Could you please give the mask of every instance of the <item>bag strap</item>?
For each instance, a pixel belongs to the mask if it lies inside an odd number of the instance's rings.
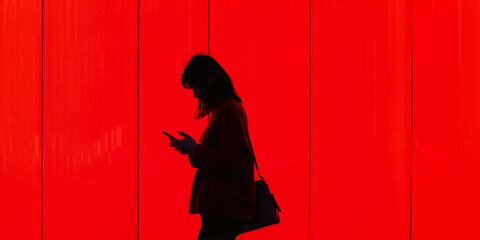
[[[248,129],[246,129],[247,135],[248,140],[250,147],[251,148],[254,159],[254,163],[258,174],[261,179],[264,179],[261,175],[259,171],[259,169],[256,161],[255,154],[254,154],[252,145],[250,139],[248,131]]]

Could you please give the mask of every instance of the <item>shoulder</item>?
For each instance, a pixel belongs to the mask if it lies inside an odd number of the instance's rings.
[[[224,99],[220,100],[218,107],[218,112],[223,115],[239,115],[241,116],[245,114],[244,111],[242,104],[233,99],[227,98],[229,99]]]
[[[237,105],[242,104],[233,99],[229,98],[226,98],[224,99],[219,100],[219,104],[218,102],[219,107],[224,107],[228,106],[226,107],[233,105]]]

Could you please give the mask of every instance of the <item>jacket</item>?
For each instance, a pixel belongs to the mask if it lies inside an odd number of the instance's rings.
[[[191,194],[189,209],[189,214],[208,214],[232,216],[247,219],[253,219],[255,212],[255,192],[253,158],[253,153],[248,142],[247,133],[247,121],[245,112],[243,106],[235,100],[231,99],[222,99],[213,110],[209,119],[207,126],[202,134],[201,139],[192,153],[188,155],[191,166],[198,169],[195,174]]]

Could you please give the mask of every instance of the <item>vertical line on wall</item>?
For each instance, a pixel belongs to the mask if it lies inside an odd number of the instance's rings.
[[[208,28],[207,26],[208,30],[207,30],[208,32],[208,54],[210,57],[210,0],[208,0],[208,21],[207,19],[208,23]]]
[[[44,10],[44,1],[42,0],[41,7],[41,26],[42,24],[41,31],[41,148],[40,152],[41,158],[41,239],[43,240],[43,234],[44,236],[43,228],[44,230],[43,224],[44,220],[43,219],[43,168],[44,163],[43,154],[43,123],[43,77],[44,73],[43,66],[43,47],[44,23],[44,16],[43,18]]]
[[[139,108],[140,104],[139,103],[139,90],[140,86],[139,85],[140,67],[139,62],[140,64],[140,37],[139,39],[140,31],[140,0],[138,0],[137,4],[137,239],[139,240],[140,238],[140,225],[139,220],[140,222],[139,214],[140,216],[139,207],[139,193],[140,195],[139,188],[139,179],[140,181],[139,174],[139,143],[140,139],[139,118],[139,112],[140,114]]]
[[[308,239],[310,240],[311,228],[311,0],[309,0],[308,4],[309,12],[309,48],[309,79],[309,208],[308,212],[309,212],[308,220],[309,224],[308,229]]]
[[[413,1],[411,0],[410,1],[410,12],[411,34],[411,163],[410,184],[410,240],[412,240],[412,213],[413,203],[412,199],[413,189],[413,181],[412,183],[413,177],[413,4],[412,6]]]

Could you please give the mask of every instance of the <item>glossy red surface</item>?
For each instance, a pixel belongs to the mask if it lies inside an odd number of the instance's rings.
[[[44,239],[133,239],[138,237],[138,184],[137,180],[138,148],[137,128],[138,80],[138,23],[138,3],[134,0],[120,0],[117,4],[94,0],[90,1],[44,1],[44,103],[43,107],[44,115],[44,180],[44,200],[43,209]]]
[[[410,156],[411,106],[410,1],[389,2],[385,1],[366,2],[362,1],[312,1],[312,33],[312,73],[311,90],[312,94],[311,185],[311,239],[409,239],[410,219]]]
[[[480,1],[414,1],[413,10],[413,96],[414,100],[413,113],[414,122],[413,129],[413,200],[412,239],[480,239],[480,208],[479,204],[480,200],[480,44]]]
[[[180,79],[184,66],[195,53],[211,54],[229,73],[246,110],[250,135],[261,172],[282,209],[280,224],[241,235],[241,239],[479,239],[480,161],[480,23],[478,1],[412,1],[376,1],[292,0],[272,1],[196,0],[162,1],[157,0],[81,1],[22,1],[0,0],[0,239],[196,239],[201,223],[199,215],[187,214],[194,171],[186,157],[170,147],[163,130],[181,139],[178,130],[189,134],[198,142],[208,120],[193,120],[197,104],[192,91],[181,88]]]
[[[24,5],[19,2],[1,0],[0,5],[0,239],[41,239],[42,225],[41,212],[42,208],[41,199],[41,136],[41,81],[42,53],[41,40],[42,36],[41,27],[42,6],[40,1],[28,1]]]

